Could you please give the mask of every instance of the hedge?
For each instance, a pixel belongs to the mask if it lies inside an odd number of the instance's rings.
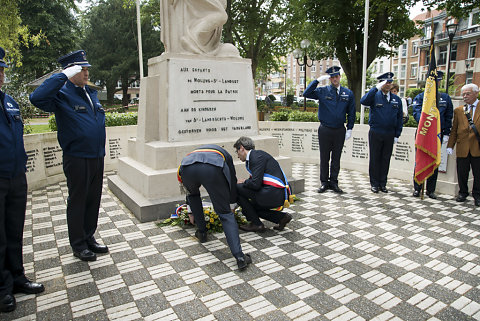
[[[106,127],[122,126],[129,125],[136,125],[138,116],[137,112],[119,113],[115,112],[109,113],[108,111],[105,115],[105,123]],[[57,131],[57,127],[55,118],[55,114],[49,117],[49,126],[51,131]]]

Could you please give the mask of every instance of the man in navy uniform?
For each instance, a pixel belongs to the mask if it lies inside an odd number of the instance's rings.
[[[452,126],[453,110],[453,106],[451,98],[447,93],[440,93],[440,98],[438,102],[438,107],[440,115],[441,129],[441,141],[444,143],[448,142]],[[438,167],[431,176],[427,179],[426,188],[426,195],[435,200],[437,197],[435,193],[437,177],[438,177]],[[414,98],[413,103],[413,115],[418,124],[421,116],[424,94],[424,91]],[[417,184],[414,179],[414,189],[413,196],[416,197],[420,196],[421,185]],[[437,78],[438,84],[443,78],[444,73],[441,71],[437,71]]]
[[[231,252],[237,261],[238,269],[243,270],[252,262],[249,254],[243,254],[240,242],[237,223],[229,205],[236,202],[236,173],[231,155],[221,147],[217,145],[210,144],[201,146],[190,153],[182,159],[178,174],[179,180],[188,191],[187,202],[191,209],[197,226],[196,236],[202,243],[207,241],[207,231],[202,202],[199,189],[201,185],[207,190],[213,205],[215,211],[219,217]]]
[[[388,190],[386,187],[391,155],[393,150],[393,145],[397,142],[403,127],[403,111],[401,98],[390,92],[392,85],[394,73],[388,72],[377,77],[379,83],[360,99],[361,104],[369,107],[369,124],[370,128],[368,136],[369,138],[369,173],[372,193],[377,193],[381,191],[387,194]]]
[[[310,83],[302,95],[306,98],[310,98],[319,100],[318,116],[320,123],[318,134],[320,153],[320,179],[321,185],[317,192],[322,193],[331,188],[335,193],[343,193],[338,184],[338,176],[340,168],[340,162],[344,141],[350,139],[356,116],[355,105],[355,99],[352,91],[346,88],[340,86],[340,67],[333,66],[326,70],[329,75],[322,76]],[[320,81],[330,78],[330,85],[316,88]],[[347,117],[347,123],[346,130],[344,124]]]
[[[74,256],[84,261],[96,261],[96,253],[108,253],[108,247],[100,244],[94,239],[94,234],[97,228],[98,214],[102,191],[105,149],[105,113],[97,97],[97,92],[87,85],[89,73],[88,69],[91,65],[87,61],[85,51],[77,50],[58,59],[63,68],[61,73],[55,74],[46,80],[31,94],[30,99],[33,105],[47,112],[54,112],[58,129],[58,140],[63,152],[63,169],[66,176],[69,196],[67,202],[67,219],[69,238]]]
[[[23,264],[22,246],[27,196],[26,164],[27,158],[24,147],[23,136],[23,124],[18,105],[13,98],[0,90],[0,213],[0,312],[10,312],[15,310],[16,302],[13,293],[37,294],[44,291],[44,286],[30,281],[25,275]],[[0,89],[3,85],[5,77],[4,69],[8,67],[4,60],[5,52],[0,46]]]
[[[239,227],[245,231],[264,232],[266,228],[259,218],[262,218],[277,224],[274,229],[282,231],[292,219],[292,216],[281,211],[286,202],[288,202],[291,194],[287,179],[279,164],[271,155],[264,151],[256,150],[252,138],[242,136],[235,142],[234,147],[240,160],[246,163],[246,167],[251,176],[248,179],[240,181],[237,186],[238,198],[238,204],[242,207],[242,212],[250,223]]]

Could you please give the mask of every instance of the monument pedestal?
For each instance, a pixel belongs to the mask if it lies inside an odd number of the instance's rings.
[[[177,169],[183,157],[194,149],[205,144],[218,144],[228,151],[233,151],[233,143],[241,136],[249,136],[254,140],[257,149],[265,150],[277,159],[290,180],[295,193],[303,191],[303,181],[291,178],[291,159],[279,156],[277,139],[273,137],[259,136],[252,75],[249,60],[238,58],[214,58],[192,55],[180,55],[164,54],[149,60],[149,76],[141,80],[137,138],[129,140],[127,152],[128,156],[119,158],[117,175],[109,177],[108,183],[110,188],[117,196],[136,216],[141,222],[150,221],[169,217],[173,213],[176,204],[184,202],[185,196],[177,180]],[[249,177],[244,166],[238,159],[235,163],[238,178]],[[205,190],[202,195],[207,196]]]

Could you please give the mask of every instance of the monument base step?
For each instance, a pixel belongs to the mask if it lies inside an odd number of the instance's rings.
[[[141,223],[166,219],[173,213],[177,205],[185,203],[185,197],[181,198],[179,197],[150,200],[146,198],[135,190],[117,175],[112,175],[107,178],[109,188],[118,198],[135,216]],[[304,191],[305,181],[304,179],[294,178],[289,178],[289,183],[294,193],[297,194]],[[208,196],[205,191],[203,195]]]

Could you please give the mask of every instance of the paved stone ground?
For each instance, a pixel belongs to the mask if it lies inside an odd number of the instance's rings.
[[[104,185],[97,239],[110,247],[110,253],[99,257],[96,262],[86,263],[73,258],[68,242],[65,214],[67,191],[65,183],[32,192],[29,196],[24,238],[25,267],[28,275],[46,285],[46,292],[40,295],[16,295],[18,306],[14,313],[0,315],[2,320],[298,320],[480,320],[480,213],[470,198],[468,203],[458,204],[451,196],[441,195],[438,200],[421,200],[411,197],[411,181],[389,180],[389,194],[374,194],[369,191],[368,177],[358,172],[343,170],[339,181],[346,194],[336,195],[330,191],[320,195],[315,192],[318,186],[318,166],[314,164],[294,164],[294,175],[306,177],[306,191],[298,195],[302,200],[287,210],[294,218],[285,231],[278,232],[270,228],[265,234],[240,233],[244,252],[251,253],[254,263],[244,272],[238,271],[229,251],[223,234],[209,235],[209,243],[199,244],[193,236],[194,228],[158,227],[153,223],[140,224]]]

